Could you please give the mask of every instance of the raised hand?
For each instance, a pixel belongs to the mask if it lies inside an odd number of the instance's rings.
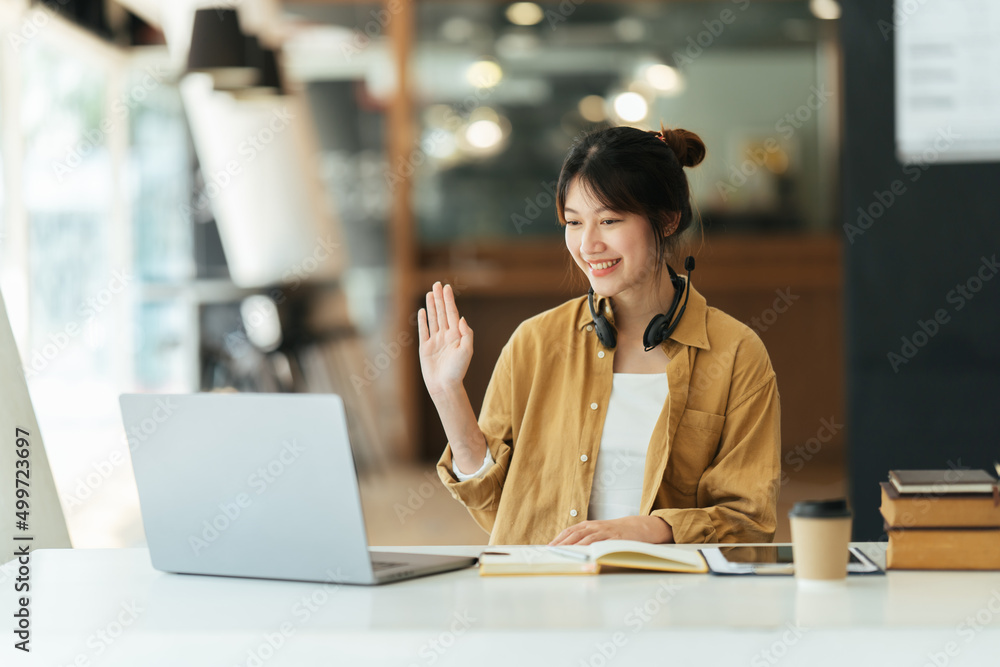
[[[431,397],[462,385],[473,354],[473,331],[459,314],[451,286],[436,282],[426,296],[426,310],[422,307],[418,313],[419,354],[423,379]]]

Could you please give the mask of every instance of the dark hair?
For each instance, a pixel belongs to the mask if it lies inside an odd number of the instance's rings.
[[[639,214],[647,218],[654,232],[657,275],[679,242],[678,237],[691,225],[692,215],[689,185],[682,167],[694,167],[703,161],[706,151],[704,143],[695,133],[681,129],[641,130],[636,128],[620,126],[591,131],[574,142],[562,166],[558,182],[556,207],[560,225],[565,225],[564,207],[570,184],[577,176],[581,185],[604,206],[611,210]],[[669,236],[663,234],[679,211],[680,215],[676,228]]]

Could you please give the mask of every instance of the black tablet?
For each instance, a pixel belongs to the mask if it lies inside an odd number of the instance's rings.
[[[791,545],[760,545],[758,546],[725,546],[707,547],[700,550],[713,574],[730,575],[746,575],[750,574],[771,575],[794,575],[792,549]],[[882,573],[881,569],[859,549],[853,546],[849,548],[848,574],[875,574]]]

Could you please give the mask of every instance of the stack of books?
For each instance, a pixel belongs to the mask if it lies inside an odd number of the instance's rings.
[[[887,567],[891,569],[967,570],[985,570],[1000,569],[1000,487],[995,479],[984,470],[894,470],[889,473],[889,481],[881,483],[881,511],[888,535]]]

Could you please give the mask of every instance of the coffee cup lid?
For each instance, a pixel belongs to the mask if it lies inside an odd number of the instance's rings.
[[[820,500],[813,500],[797,502],[789,513],[789,517],[820,518],[834,518],[851,517],[852,513],[845,498],[840,499]]]

